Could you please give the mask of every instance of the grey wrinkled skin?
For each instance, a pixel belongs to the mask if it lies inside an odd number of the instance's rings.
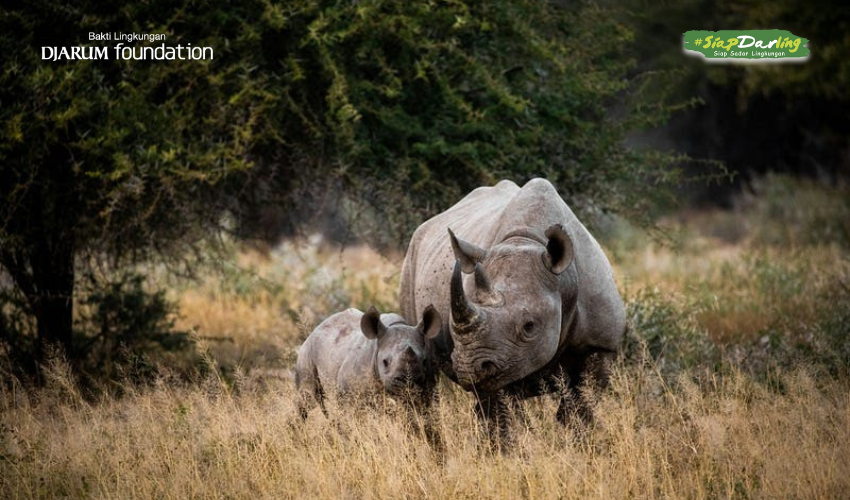
[[[372,307],[366,314],[354,308],[332,315],[320,324],[308,337],[299,349],[295,371],[295,379],[301,400],[299,404],[301,415],[305,419],[309,407],[316,402],[324,409],[324,397],[329,392],[346,401],[359,401],[381,394],[405,400],[416,398],[416,402],[427,402],[435,387],[437,373],[426,337],[437,335],[441,329],[441,317],[431,308],[424,308],[422,316],[423,320],[416,326],[410,326],[397,314],[380,314]]]
[[[610,263],[597,243],[547,180],[533,179],[521,188],[509,180],[474,190],[454,206],[422,224],[413,234],[403,266],[400,294],[402,314],[408,318],[418,317],[427,305],[432,304],[446,320],[439,335],[434,339],[435,357],[442,372],[478,397],[479,415],[493,421],[514,400],[556,391],[562,395],[557,417],[562,423],[574,416],[588,422],[591,412],[579,396],[578,387],[589,378],[603,386],[607,384],[609,365],[621,343],[626,327],[624,306],[615,283]]]

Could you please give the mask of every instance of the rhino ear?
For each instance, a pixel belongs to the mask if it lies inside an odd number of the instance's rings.
[[[546,230],[545,235],[548,240],[546,246],[546,252],[543,257],[546,267],[555,274],[559,274],[566,270],[572,262],[574,258],[574,253],[572,241],[561,224],[556,224],[551,226]]]
[[[466,241],[457,238],[450,228],[448,230],[453,251],[456,258],[460,261],[463,272],[468,274],[474,271],[476,263],[482,262],[486,256],[486,250]]]
[[[370,339],[380,339],[386,332],[386,326],[381,322],[379,311],[373,306],[361,317],[360,327],[364,336]]]
[[[426,339],[433,339],[440,333],[442,326],[442,319],[440,314],[432,305],[428,305],[424,311],[422,320],[416,328],[423,334]]]

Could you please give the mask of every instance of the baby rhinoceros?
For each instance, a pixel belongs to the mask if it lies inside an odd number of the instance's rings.
[[[294,378],[301,398],[300,407],[301,418],[305,418],[313,400],[317,401],[325,414],[324,397],[326,392],[331,392],[344,401],[363,400],[382,394],[413,404],[428,403],[436,385],[437,367],[433,364],[429,340],[440,333],[442,326],[441,315],[432,307],[426,308],[418,325],[410,327],[399,314],[380,314],[373,306],[365,314],[354,308],[334,314],[321,323],[309,336],[299,349]]]

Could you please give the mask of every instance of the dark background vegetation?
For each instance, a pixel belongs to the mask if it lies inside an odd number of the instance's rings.
[[[757,175],[780,171],[834,188],[846,184],[848,171],[848,6],[761,0],[737,2],[541,2],[537,1],[437,2],[378,1],[330,2],[316,0],[224,2],[158,0],[139,2],[4,2],[0,17],[0,351],[16,374],[39,378],[39,368],[53,345],[61,349],[81,378],[145,377],[152,369],[144,353],[184,349],[191,343],[186,333],[174,331],[164,295],[144,289],[134,264],[163,261],[176,272],[187,272],[226,235],[243,240],[272,242],[320,227],[334,240],[360,239],[382,249],[402,249],[414,226],[475,188],[506,177],[521,183],[533,177],[548,177],[583,218],[613,212],[645,227],[674,204],[717,204],[729,208],[739,190],[758,191]],[[812,60],[799,65],[711,66],[682,54],[681,34],[689,29],[784,28],[811,40]],[[216,52],[212,61],[41,61],[41,47],[86,45],[88,32],[166,33],[168,45],[212,46]]]
[[[670,146],[693,157],[720,160],[738,174],[732,184],[721,184],[694,190],[689,194],[693,202],[729,206],[738,188],[753,190],[752,179],[767,172],[779,172],[815,179],[829,186],[845,180],[850,167],[850,126],[846,120],[850,83],[850,64],[844,56],[850,48],[850,40],[844,34],[850,26],[850,6],[837,2],[751,1],[729,2],[689,1],[682,2],[639,2],[632,6],[635,46],[640,71],[682,69],[682,78],[674,91],[677,98],[696,97],[704,104],[673,117],[666,126],[651,136],[650,142],[662,146]],[[817,52],[804,64],[745,66],[705,64],[701,58],[681,57],[681,53],[669,49],[667,42],[698,25],[708,29],[760,29],[780,26],[797,35],[811,37],[810,48]]]

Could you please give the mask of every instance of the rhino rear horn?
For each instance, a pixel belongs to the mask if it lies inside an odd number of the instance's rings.
[[[448,230],[453,251],[456,258],[461,264],[463,272],[468,274],[474,271],[476,263],[483,261],[486,256],[487,251],[471,243],[458,238],[456,236],[450,228]]]
[[[549,270],[555,274],[559,274],[566,270],[572,262],[574,257],[574,253],[572,241],[561,224],[556,224],[551,226],[545,231],[545,235],[548,239],[546,246],[546,251],[543,257],[544,263]]]
[[[387,329],[385,325],[381,322],[380,313],[373,305],[361,318],[360,327],[364,336],[370,339],[380,339],[386,333]]]
[[[480,263],[476,263],[474,270],[474,276],[477,293],[489,297],[493,295],[493,291],[490,279],[486,271]]]

